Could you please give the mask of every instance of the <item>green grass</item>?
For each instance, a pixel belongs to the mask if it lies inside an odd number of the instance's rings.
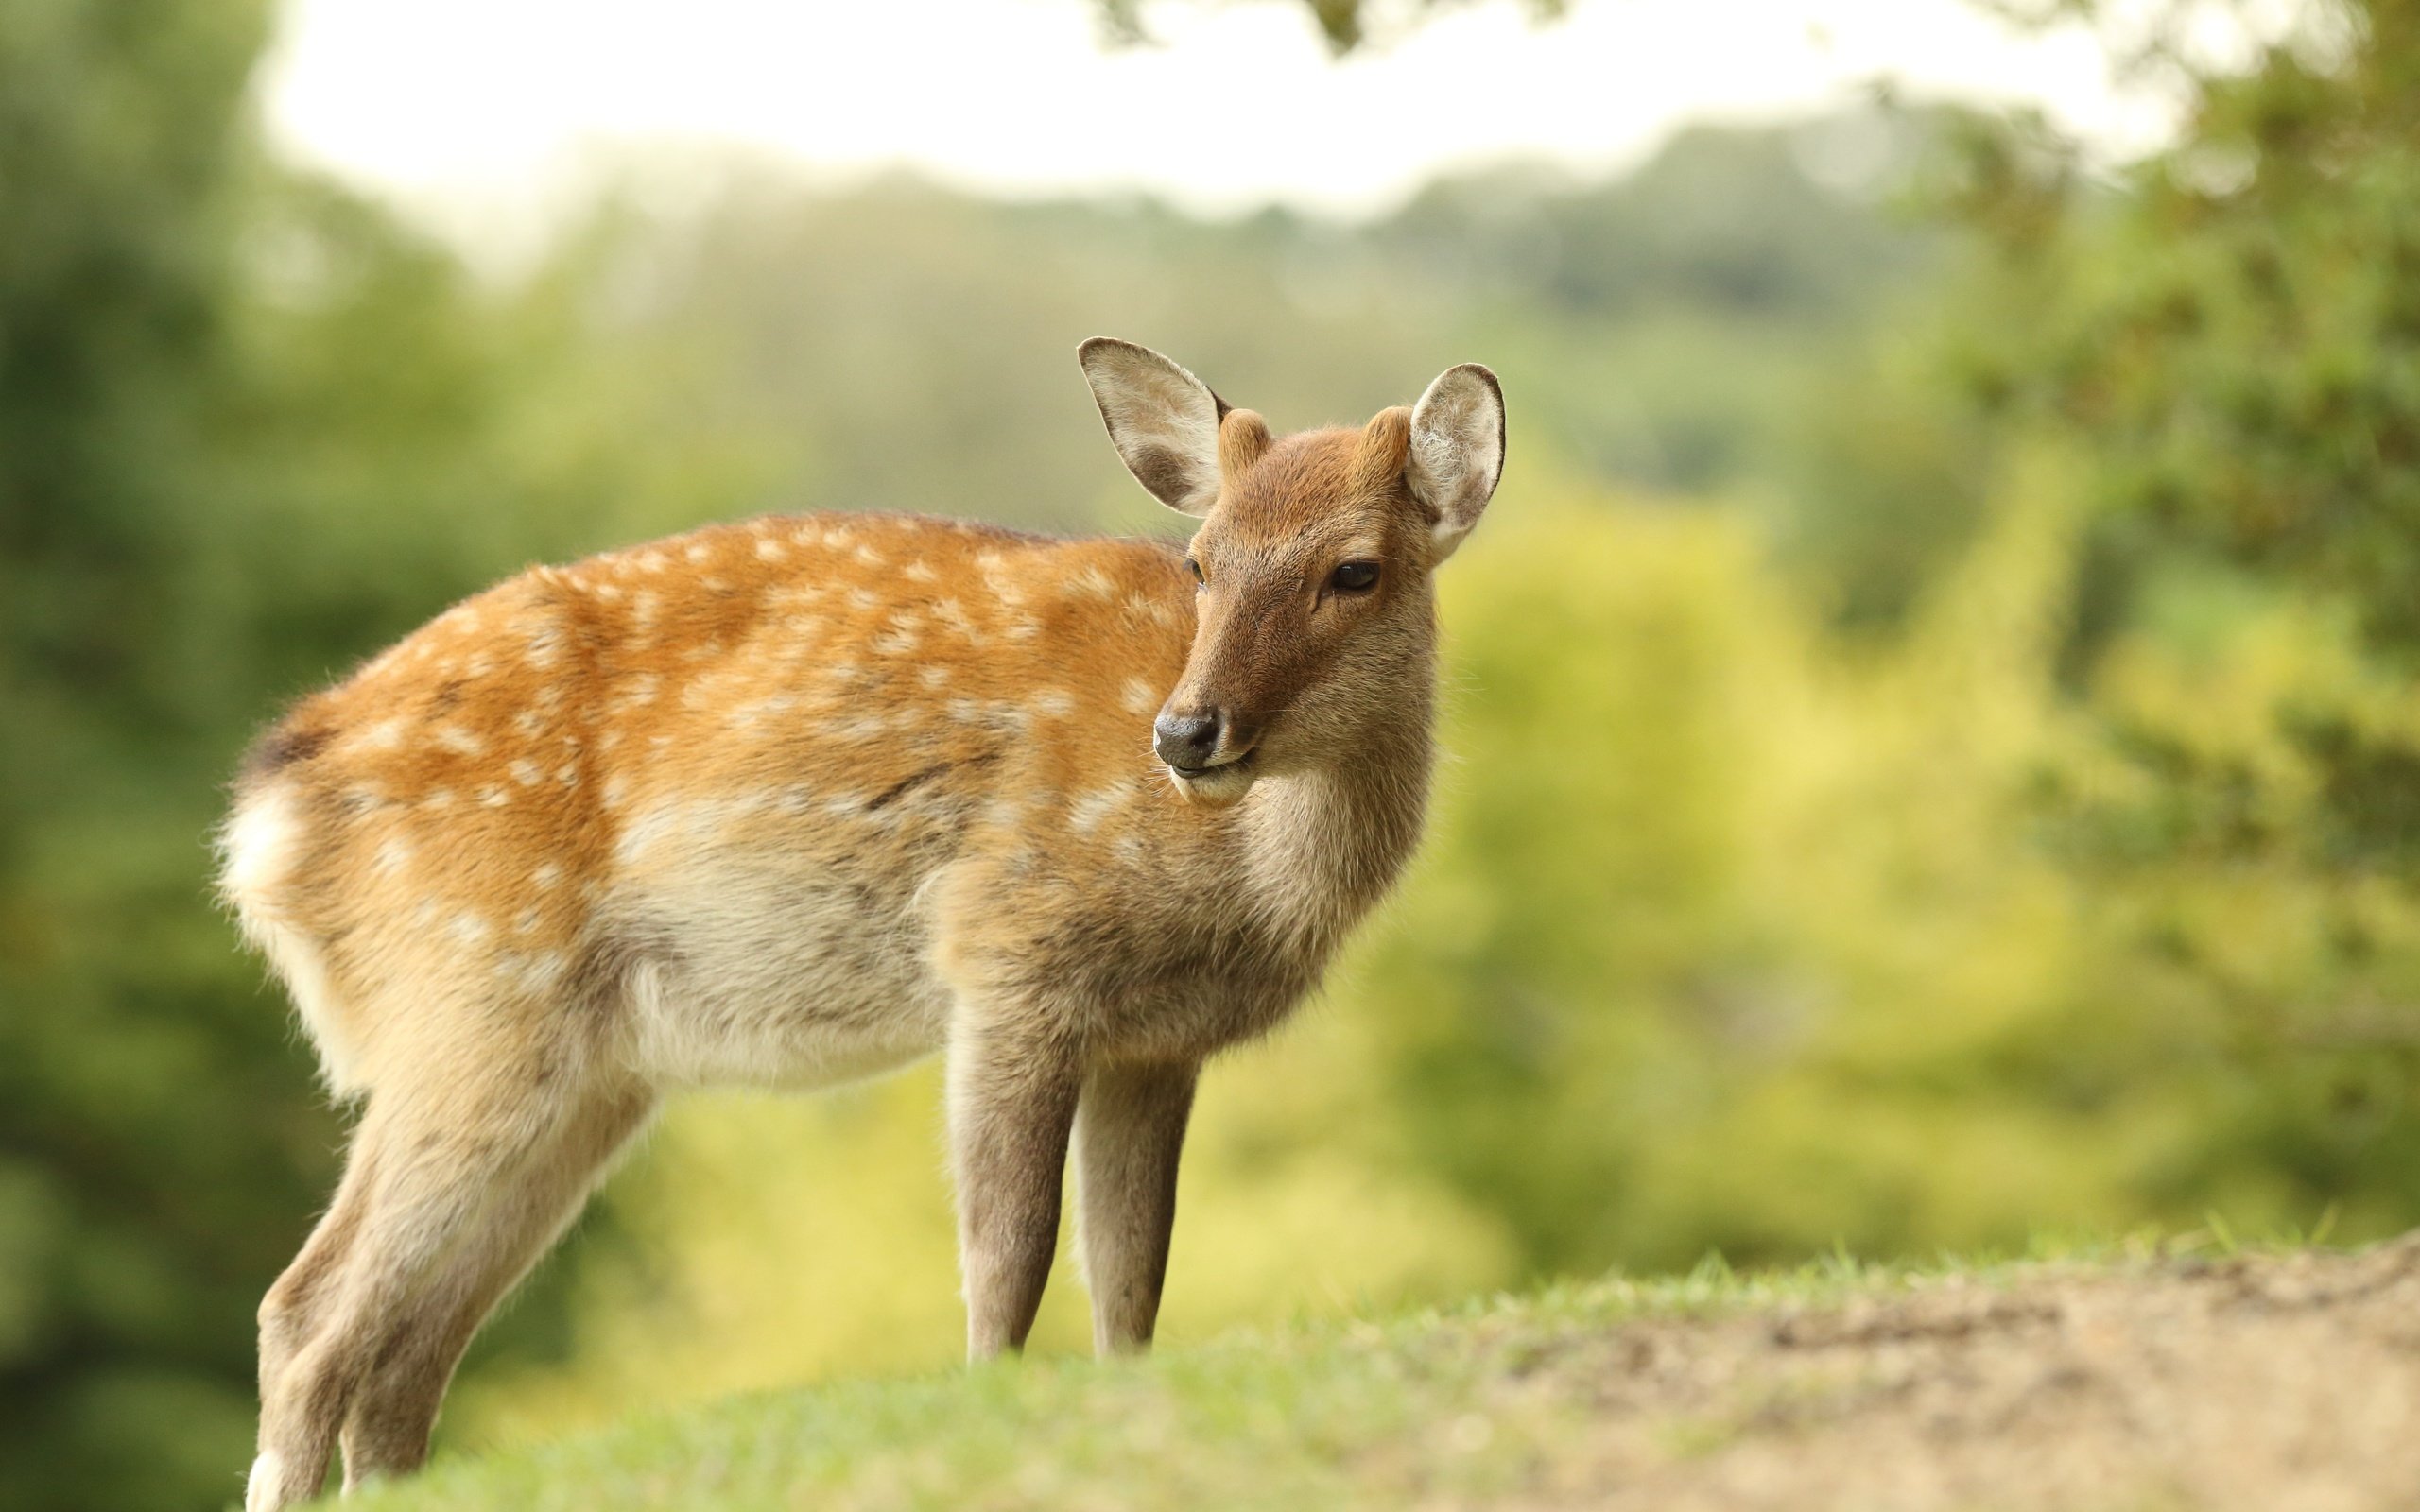
[[[1899,1291],[1950,1272],[1988,1284],[2011,1272],[2013,1261],[1892,1268],[1841,1258],[1786,1272],[1737,1274],[1714,1262],[1685,1277],[1651,1281],[1615,1280],[1389,1318],[1303,1323],[1125,1362],[1017,1360],[963,1371],[749,1396],[521,1452],[441,1460],[426,1475],[348,1503],[372,1512],[606,1512],[673,1507],[685,1512],[948,1508],[1142,1512],[1162,1508],[1382,1508],[1482,1500],[1527,1485],[1587,1429],[1567,1393],[1521,1393],[1516,1383],[1533,1367],[1583,1349],[1610,1325],[1635,1318],[1815,1303]],[[2027,1260],[2142,1259],[2151,1246],[2040,1249]]]

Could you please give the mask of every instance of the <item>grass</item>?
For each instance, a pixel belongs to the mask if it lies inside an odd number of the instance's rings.
[[[941,1508],[1144,1512],[1164,1508],[1384,1508],[1488,1501],[1532,1482],[1586,1432],[1585,1413],[1566,1394],[1520,1392],[1521,1378],[1633,1319],[1822,1304],[1904,1292],[1951,1276],[1988,1286],[2015,1272],[2018,1261],[1878,1267],[1840,1257],[1795,1270],[1741,1275],[1712,1262],[1683,1277],[1649,1281],[1618,1279],[1387,1318],[1301,1323],[1128,1362],[1015,1361],[943,1374],[750,1396],[526,1451],[440,1461],[427,1474],[349,1503],[368,1512],[603,1512],[651,1507],[700,1512]],[[2021,1262],[2127,1263],[2196,1246],[2169,1243],[2038,1249]],[[2216,1234],[2199,1246],[2232,1251],[2234,1240]]]

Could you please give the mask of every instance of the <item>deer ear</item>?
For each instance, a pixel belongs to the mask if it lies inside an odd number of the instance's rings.
[[[1135,478],[1164,505],[1190,515],[1206,515],[1219,492],[1219,438],[1220,422],[1230,407],[1189,371],[1157,352],[1121,340],[1095,337],[1079,347],[1079,358],[1114,445]]]
[[[1505,411],[1500,387],[1491,369],[1475,363],[1450,369],[1433,381],[1412,410],[1406,479],[1414,497],[1430,512],[1433,528],[1433,564],[1449,557],[1478,522],[1496,487],[1505,457]]]

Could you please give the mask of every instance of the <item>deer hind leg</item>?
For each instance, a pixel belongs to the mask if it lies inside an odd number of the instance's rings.
[[[414,1305],[393,1318],[372,1351],[371,1368],[354,1397],[340,1437],[347,1491],[374,1477],[406,1475],[422,1466],[443,1396],[464,1349],[503,1297],[554,1244],[578,1213],[614,1157],[650,1114],[654,1098],[637,1088],[595,1093],[575,1109],[554,1136],[494,1183],[486,1214],[427,1278]]]
[[[562,1227],[607,1158],[646,1115],[647,1096],[632,1088],[566,1085],[577,1050],[552,1057],[458,1057],[372,1091],[335,1206],[264,1305],[261,1444],[247,1489],[246,1512],[274,1512],[317,1494],[342,1429],[363,1458],[352,1473],[417,1466],[446,1375],[489,1307]]]

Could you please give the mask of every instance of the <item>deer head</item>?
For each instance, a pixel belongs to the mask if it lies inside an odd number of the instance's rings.
[[[1154,750],[1187,799],[1213,807],[1240,800],[1260,775],[1306,763],[1351,764],[1361,749],[1416,721],[1424,740],[1429,716],[1428,666],[1434,641],[1431,575],[1476,525],[1495,488],[1504,459],[1504,404],[1495,376],[1476,363],[1447,369],[1411,407],[1389,407],[1359,429],[1323,429],[1275,438],[1255,412],[1231,407],[1186,369],[1158,352],[1123,341],[1097,337],[1080,348],[1080,359],[1115,446],[1135,478],[1166,506],[1201,520],[1186,555],[1198,590],[1196,630],[1184,673],[1154,720]]]

